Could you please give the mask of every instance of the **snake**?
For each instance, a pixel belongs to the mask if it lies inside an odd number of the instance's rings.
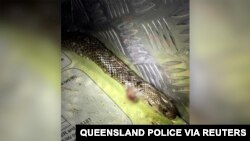
[[[62,48],[68,50],[75,52],[78,55],[82,57],[86,57],[91,60],[96,64],[107,74],[124,86],[128,99],[134,102],[136,102],[140,100],[147,104],[151,107],[157,112],[161,114],[170,119],[175,119],[178,113],[173,100],[170,96],[166,95],[154,87],[154,86],[147,82],[134,71],[119,58],[100,41],[96,38],[92,36],[87,35],[87,36],[80,35],[76,36],[69,37],[62,40]]]

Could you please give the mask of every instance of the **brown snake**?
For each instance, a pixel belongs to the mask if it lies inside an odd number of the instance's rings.
[[[177,111],[173,103],[173,100],[159,91],[149,83],[145,81],[140,77],[133,71],[124,63],[109,50],[98,40],[93,37],[78,36],[66,39],[62,41],[62,47],[66,49],[70,50],[78,54],[78,55],[87,57],[96,63],[105,73],[109,75],[123,85],[126,89],[128,98],[133,101],[142,100],[147,104],[154,108],[156,111],[161,113],[170,119],[174,119],[177,115]]]

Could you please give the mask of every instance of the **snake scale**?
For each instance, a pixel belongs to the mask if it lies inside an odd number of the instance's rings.
[[[152,107],[156,111],[162,114],[166,117],[170,119],[174,119],[177,115],[177,111],[173,103],[173,99],[166,95],[165,95],[159,91],[153,86],[144,80],[133,71],[122,61],[117,57],[109,50],[97,39],[93,37],[87,36],[75,36],[70,38],[64,39],[62,42],[62,48],[70,50],[83,57],[87,57],[97,64],[103,71],[124,86],[127,91],[128,98],[134,101],[137,99],[141,100]]]

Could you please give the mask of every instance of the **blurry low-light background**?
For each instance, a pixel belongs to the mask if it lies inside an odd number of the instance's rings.
[[[190,77],[191,79],[190,84],[191,88],[190,97],[190,124],[239,124],[250,123],[250,60],[250,0],[191,0],[190,5],[190,52]]]
[[[61,110],[60,101],[60,2],[56,0],[8,0],[0,2],[0,86],[0,141],[51,141],[60,140],[60,108]]]

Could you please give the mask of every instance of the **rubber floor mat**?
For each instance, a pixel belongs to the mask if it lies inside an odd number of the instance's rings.
[[[62,26],[63,32],[80,32],[90,34],[96,37],[104,43],[114,53],[125,62],[127,62],[132,65],[136,69],[135,71],[147,81],[166,94],[169,95],[175,99],[175,103],[183,119],[188,121],[189,113],[189,40],[189,0],[65,0],[62,4],[62,17],[63,21]]]

